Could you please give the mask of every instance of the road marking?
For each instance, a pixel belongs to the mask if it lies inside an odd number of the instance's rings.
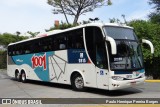
[[[145,82],[160,82],[160,80],[145,80]]]
[[[95,105],[91,106],[74,106],[77,107],[136,107],[134,106],[139,107],[160,107],[160,104],[120,104],[122,105],[116,104],[118,105],[97,105],[93,106]]]

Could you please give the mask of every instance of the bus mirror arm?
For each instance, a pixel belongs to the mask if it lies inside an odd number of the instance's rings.
[[[116,43],[114,39],[110,37],[106,37],[106,41],[109,41],[111,46],[111,52],[114,56],[115,55],[117,54],[117,50]]]
[[[151,49],[151,54],[155,53],[154,52],[154,48],[153,45],[149,40],[143,39],[142,38],[142,43],[145,43],[149,45]]]

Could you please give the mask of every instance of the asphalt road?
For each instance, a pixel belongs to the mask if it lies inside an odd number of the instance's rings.
[[[65,85],[50,83],[35,81],[29,81],[26,83],[19,82],[14,80],[14,79],[7,76],[6,71],[0,71],[0,98],[160,98],[160,83],[153,83],[147,82],[143,85],[132,88],[122,89],[123,90],[110,91],[102,90],[98,89],[88,88],[88,90],[84,92],[76,92],[72,90],[71,86],[67,85]]]

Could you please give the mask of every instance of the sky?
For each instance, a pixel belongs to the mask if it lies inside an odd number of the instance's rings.
[[[4,33],[6,32],[10,33],[14,33],[18,31],[24,34],[28,31],[37,32],[45,32],[45,29],[49,29],[52,26],[54,26],[54,21],[57,20],[61,21],[66,22],[64,15],[56,15],[52,13],[52,11],[53,7],[47,4],[47,0],[1,0],[0,3],[0,33]],[[79,21],[80,22],[83,20],[88,20],[89,18],[93,18],[98,17],[100,22],[104,22],[105,23],[109,22],[109,19],[116,18],[120,19],[123,23],[124,21],[121,14],[125,15],[127,21],[130,21],[136,19],[140,19],[147,20],[147,15],[154,10],[152,8],[153,6],[148,5],[148,0],[111,0],[113,5],[109,6],[105,6],[100,8],[95,9],[93,12],[86,13],[85,15],[80,16]],[[69,22],[72,23],[74,18],[69,16]]]

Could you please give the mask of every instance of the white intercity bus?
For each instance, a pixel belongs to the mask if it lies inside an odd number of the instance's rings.
[[[46,36],[33,38],[14,43],[8,45],[8,59],[7,69],[8,75],[14,78],[19,81],[26,82],[26,80],[34,80],[72,85],[74,90],[82,91],[86,87],[90,87],[109,90],[115,90],[130,87],[144,83],[145,77],[145,73],[143,61],[143,57],[141,48],[141,44],[145,43],[149,45],[151,49],[151,53],[154,53],[154,48],[151,42],[147,40],[143,39],[140,41],[135,34],[133,28],[125,25],[115,24],[91,23],[90,24],[82,25],[64,30],[59,30],[54,32],[49,32]]]

